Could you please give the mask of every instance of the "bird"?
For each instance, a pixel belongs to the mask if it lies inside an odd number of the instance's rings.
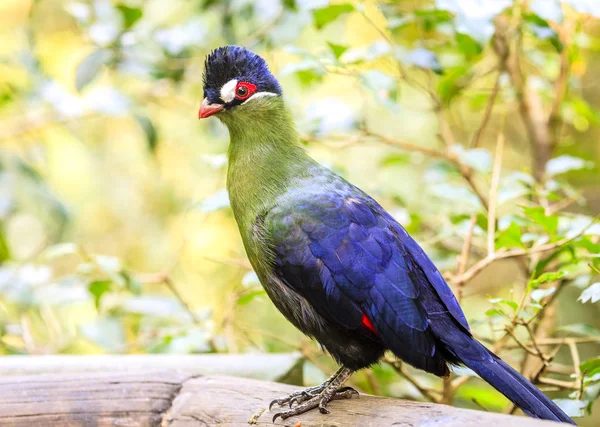
[[[353,397],[359,393],[344,384],[353,373],[377,363],[387,350],[414,367],[442,377],[450,375],[449,367],[464,365],[472,370],[531,417],[575,424],[558,406],[518,372],[474,338],[461,308],[452,291],[428,255],[397,221],[372,197],[311,158],[304,149],[290,110],[286,107],[281,86],[262,57],[243,47],[225,46],[214,49],[206,56],[203,80],[203,98],[198,115],[201,119],[216,116],[228,128],[230,139],[228,151],[227,189],[231,206],[247,256],[266,293],[278,310],[299,330],[317,341],[339,364],[339,369],[322,384],[274,400],[269,407],[278,406],[273,422],[317,409],[322,413],[329,413],[328,404],[333,400]]]

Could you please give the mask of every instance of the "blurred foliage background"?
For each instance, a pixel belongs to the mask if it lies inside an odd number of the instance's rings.
[[[594,0],[493,0],[336,1],[318,0],[126,0],[120,1],[0,0],[0,352],[4,354],[182,353],[301,352],[306,359],[305,382],[319,383],[336,368],[330,358],[283,319],[266,297],[247,263],[225,192],[228,134],[217,120],[197,122],[205,54],[223,44],[243,44],[264,56],[281,82],[309,153],[377,198],[427,250],[459,296],[475,334],[544,389],[584,425],[593,425],[593,403],[600,393],[600,281],[600,225],[592,222],[600,210],[600,85],[600,3]],[[445,382],[391,359],[352,378],[355,385],[365,392],[448,403],[494,411],[513,411],[505,399],[461,368]]]

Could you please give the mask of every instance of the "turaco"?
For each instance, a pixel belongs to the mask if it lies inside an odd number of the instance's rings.
[[[450,365],[466,365],[530,416],[575,424],[561,409],[519,373],[477,341],[472,335],[464,314],[448,285],[430,259],[399,223],[370,196],[309,157],[301,146],[295,124],[285,104],[281,87],[261,57],[241,47],[225,46],[214,50],[205,60],[204,97],[199,112],[200,119],[215,115],[228,127],[230,136],[227,187],[233,212],[250,262],[272,302],[294,326],[320,343],[341,366],[324,384],[274,400],[271,405],[290,406],[274,415],[283,419],[317,408],[323,413],[328,413],[327,404],[336,398],[349,398],[358,393],[343,384],[354,372],[377,363],[388,349],[409,365],[439,376],[448,376]]]

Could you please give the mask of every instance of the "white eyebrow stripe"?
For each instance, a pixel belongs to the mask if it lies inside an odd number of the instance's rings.
[[[238,79],[233,79],[223,85],[220,90],[220,96],[222,100],[226,103],[231,102],[235,97],[235,90],[238,83]]]
[[[253,95],[246,100],[241,104],[239,105],[242,105],[253,99],[255,99],[265,97],[270,97],[279,96],[275,93],[264,91],[262,92],[258,92]]]

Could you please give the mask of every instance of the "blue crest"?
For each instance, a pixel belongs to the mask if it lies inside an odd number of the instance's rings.
[[[207,57],[205,61],[205,72],[203,77],[204,89],[204,96],[208,99],[210,103],[225,103],[220,97],[220,90],[223,85],[233,79],[253,83],[257,88],[257,92],[267,91],[281,95],[282,93],[281,87],[269,70],[265,60],[256,54],[242,47],[236,46],[225,46],[213,50]],[[240,103],[239,100],[235,100],[225,105],[230,107]]]

